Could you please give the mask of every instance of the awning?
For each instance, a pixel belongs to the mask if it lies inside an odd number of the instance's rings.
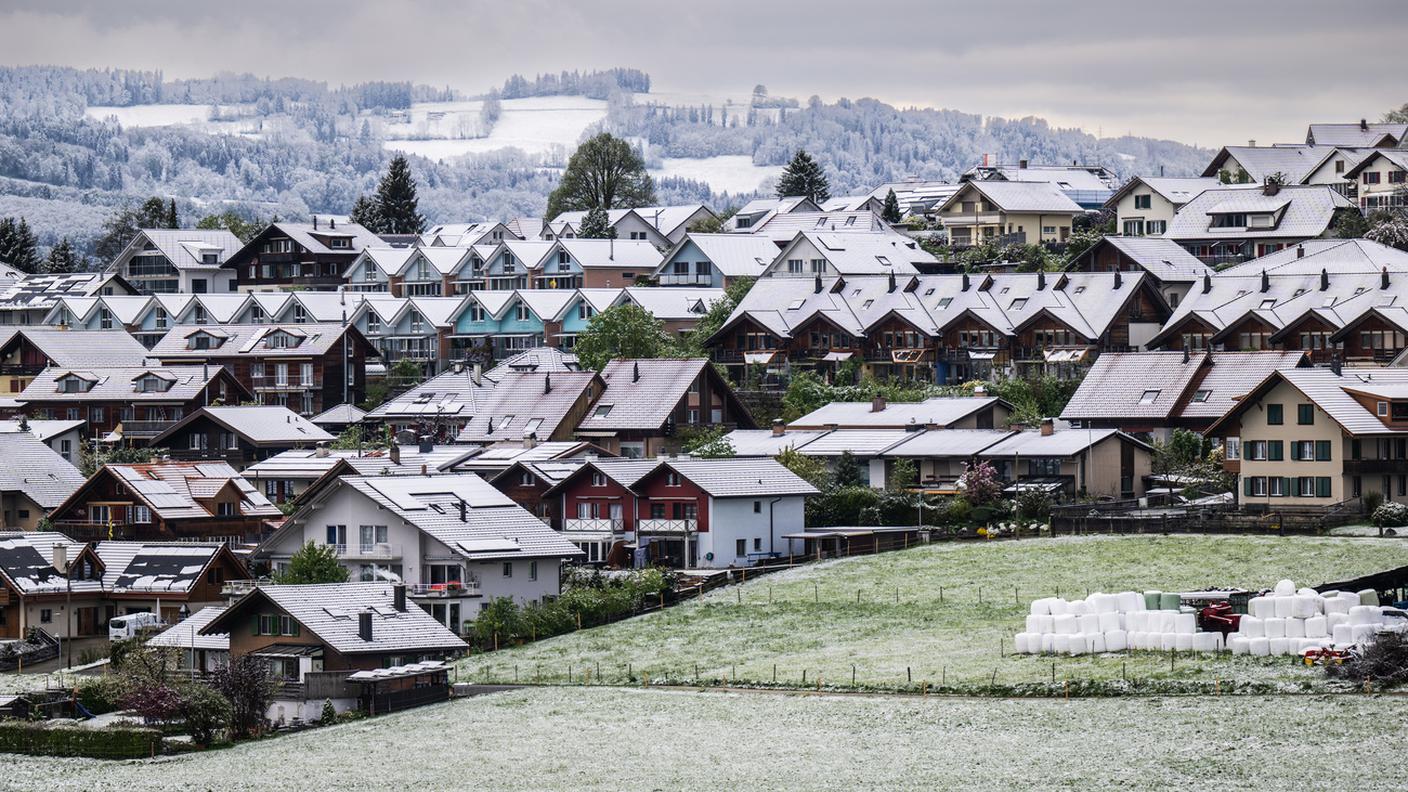
[[[1058,479],[1036,478],[1038,479],[1024,479],[1005,488],[1002,492],[1009,493],[1016,493],[1025,491],[1056,492],[1064,488],[1066,480]]]
[[[777,354],[777,351],[744,352],[744,361],[749,364],[765,364],[771,362]]]
[[[891,352],[893,363],[913,363],[917,362],[923,358],[928,350],[924,349],[898,349]]]
[[[837,352],[833,351],[825,354],[820,360],[827,361],[838,362],[847,360],[852,358],[855,356],[855,352],[845,351]]]
[[[991,360],[995,358],[996,352],[994,351],[982,351],[968,350],[968,355],[971,360]]]
[[[1084,359],[1088,355],[1089,347],[1077,349],[1048,349],[1043,351],[1043,356],[1046,362],[1078,362]]]

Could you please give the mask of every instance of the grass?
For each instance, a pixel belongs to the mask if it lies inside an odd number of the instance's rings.
[[[819,789],[986,789],[1271,790],[1351,786],[1368,792],[1402,788],[1391,758],[1377,758],[1363,749],[1380,725],[1399,721],[1402,701],[1368,696],[1011,701],[667,692],[635,689],[542,688],[481,697],[201,753],[127,762],[0,755],[0,788],[61,790],[312,790],[449,789],[467,785],[498,790]]]
[[[1012,634],[1021,631],[1030,600],[1047,595],[1084,596],[1088,591],[1193,590],[1216,586],[1269,587],[1284,576],[1308,586],[1408,564],[1408,542],[1362,538],[1289,538],[1238,536],[1133,536],[930,545],[910,550],[809,565],[719,590],[688,604],[617,623],[460,661],[460,678],[481,681],[568,681],[623,682],[648,678],[656,682],[753,684],[810,687],[817,685],[885,688],[943,685],[957,692],[1030,692],[1033,685],[1058,694],[1070,679],[1079,692],[1091,686],[1122,689],[1121,678],[1136,680],[1135,689],[1156,692],[1246,689],[1329,690],[1322,672],[1295,665],[1291,659],[1217,655],[1184,655],[1171,665],[1168,653],[1146,652],[1058,658],[1010,655]]]

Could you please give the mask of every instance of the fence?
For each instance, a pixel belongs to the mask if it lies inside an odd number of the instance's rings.
[[[10,644],[11,649],[0,656],[0,671],[22,670],[24,666],[47,661],[58,657],[60,653],[60,645],[58,640],[42,630],[32,629],[26,641]]]
[[[1278,509],[1262,512],[1238,511],[1233,505],[1152,509],[1131,508],[1121,502],[1116,504],[1082,504],[1053,508],[1050,523],[1053,535],[1070,534],[1204,533],[1208,534],[1269,533],[1292,535],[1319,534],[1332,527],[1351,523],[1364,517],[1356,507],[1346,502],[1322,509]]]

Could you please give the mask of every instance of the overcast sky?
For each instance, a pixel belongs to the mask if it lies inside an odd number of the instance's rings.
[[[1209,145],[1302,140],[1306,122],[1372,119],[1408,100],[1408,4],[1399,0],[1273,0],[1201,0],[1044,2],[1040,0],[892,0],[886,3],[771,0],[713,0],[685,5],[657,0],[509,0],[505,2],[430,0],[179,0],[0,0],[0,62],[161,69],[170,77],[206,76],[224,70],[342,82],[408,80],[478,92],[518,73],[629,66],[649,71],[658,90],[745,93],[761,82],[777,95],[878,98],[899,105],[933,106],[1007,117],[1034,115],[1108,136],[1131,133]]]

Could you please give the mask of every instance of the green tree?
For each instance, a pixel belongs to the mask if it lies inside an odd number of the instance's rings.
[[[779,463],[820,490],[824,490],[829,484],[828,480],[830,476],[824,462],[815,457],[806,456],[789,446],[782,451],[776,458]]]
[[[894,490],[902,490],[916,486],[919,478],[917,466],[913,460],[905,458],[901,458],[896,460],[890,472],[888,488]]]
[[[38,272],[42,263],[38,253],[36,238],[25,218],[4,217],[0,219],[0,262],[8,264],[28,273]]]
[[[366,196],[359,196],[353,203],[349,216],[350,221],[359,225],[375,233],[381,226],[381,221],[376,204],[372,199]]]
[[[828,179],[820,165],[803,150],[798,149],[777,180],[777,194],[780,198],[801,196],[810,199],[818,205],[830,199]]]
[[[578,237],[588,239],[607,239],[616,237],[616,231],[611,225],[608,213],[604,208],[597,206],[587,211],[578,231]]]
[[[843,450],[837,459],[832,472],[833,487],[839,488],[864,485],[866,481],[859,464],[852,453],[848,450]]]
[[[339,562],[335,548],[328,545],[318,545],[310,541],[293,553],[286,569],[273,575],[275,582],[281,584],[310,584],[339,583],[348,581],[348,570]]]
[[[1363,238],[1372,226],[1369,219],[1356,208],[1342,208],[1334,212],[1331,228],[1331,232],[1334,237],[1342,239],[1350,239]]]
[[[549,194],[546,216],[551,219],[566,211],[584,211],[599,207],[603,209],[632,208],[650,205],[656,200],[653,182],[640,156],[627,142],[608,133],[600,133],[579,146],[570,158],[559,185]]]
[[[196,224],[196,228],[206,230],[228,230],[245,243],[251,241],[267,224],[257,219],[250,221],[246,220],[234,211],[228,210],[220,214],[211,214],[201,218]]]
[[[1364,233],[1364,238],[1382,244],[1402,250],[1408,250],[1408,217],[1398,214],[1383,213],[1371,218],[1372,227]]]
[[[41,268],[43,272],[55,274],[64,274],[84,271],[86,262],[83,257],[76,252],[68,238],[64,237],[59,243],[52,247],[44,263]]]
[[[136,208],[130,206],[120,209],[113,214],[104,225],[104,233],[95,246],[95,256],[104,262],[113,260],[133,238],[139,229],[148,228],[168,228],[169,214],[167,201],[153,195]]]
[[[202,684],[188,683],[175,687],[180,700],[179,713],[186,729],[195,744],[208,747],[215,741],[219,733],[229,728],[233,714],[233,708],[229,700],[212,688]]]
[[[731,441],[726,438],[727,431],[722,425],[701,431],[684,443],[684,450],[690,455],[701,458],[721,458],[734,457],[736,453]]]
[[[902,220],[899,204],[894,190],[890,188],[884,200],[884,205],[882,213],[882,219],[889,223],[898,223]]]
[[[1399,107],[1389,111],[1384,114],[1383,119],[1384,123],[1408,123],[1408,102]]]
[[[709,338],[721,328],[755,283],[755,278],[743,277],[735,280],[725,287],[723,296],[709,304],[705,313],[683,340],[684,354],[693,357],[709,357],[709,352],[705,346]]]
[[[412,177],[407,159],[398,155],[391,162],[377,189],[375,203],[380,224],[377,233],[394,234],[419,234],[425,232],[426,220],[419,212],[415,181]]]
[[[634,304],[626,304],[609,308],[592,317],[585,331],[578,336],[574,350],[581,364],[590,369],[601,371],[610,360],[618,358],[654,358],[668,356],[676,351],[673,341],[665,331],[663,323],[648,311]]]
[[[179,216],[174,198],[171,198],[164,219],[164,227],[170,229],[175,229],[179,228]]]
[[[85,442],[80,449],[79,471],[86,477],[90,477],[101,467],[106,464],[139,464],[149,462],[152,458],[162,456],[168,449],[138,448],[123,446],[100,446],[94,449]]]

